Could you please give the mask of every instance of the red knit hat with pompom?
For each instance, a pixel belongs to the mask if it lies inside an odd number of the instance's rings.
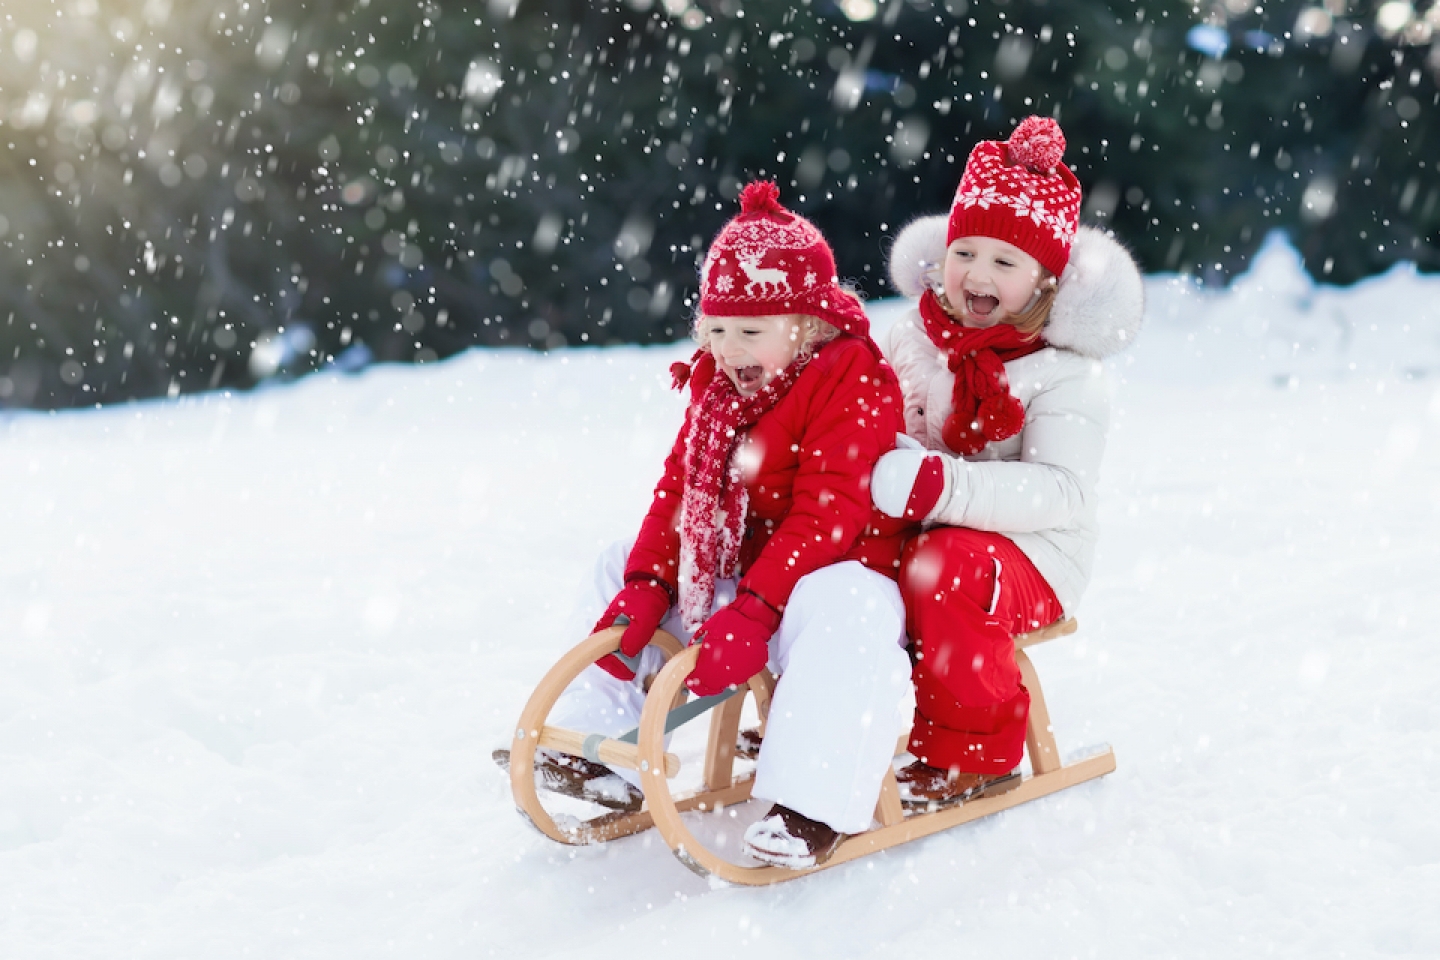
[[[814,224],[781,206],[777,185],[767,180],[749,183],[740,194],[741,213],[724,226],[712,243],[701,269],[701,315],[713,317],[728,317],[803,314],[817,317],[850,334],[868,338],[869,322],[859,302],[839,286],[833,252]]]
[[[1029,116],[1018,125],[1007,142],[982,141],[970,152],[951,210],[947,234],[947,244],[962,236],[984,236],[1007,242],[1029,254],[1054,275],[1059,276],[1067,264],[1078,223],[1082,195],[1078,180],[1062,160],[1066,142],[1058,122],[1048,117]]]

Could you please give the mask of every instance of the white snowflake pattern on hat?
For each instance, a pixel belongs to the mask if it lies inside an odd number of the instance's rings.
[[[972,188],[962,193],[958,199],[967,208],[979,205],[980,209],[988,209],[993,205],[1002,205],[1007,203],[1007,198],[993,186],[988,186],[983,188]]]
[[[976,234],[996,237],[1014,245],[1040,261],[1052,274],[1062,272],[1068,260],[1070,243],[1076,233],[1082,190],[1073,172],[1063,164],[1065,140],[1056,120],[1032,115],[1021,122],[1007,141],[982,141],[972,149],[953,202],[947,230],[948,240]]]

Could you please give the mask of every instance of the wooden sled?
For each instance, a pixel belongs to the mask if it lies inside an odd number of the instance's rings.
[[[543,679],[523,711],[511,749],[510,772],[512,790],[519,811],[547,836],[566,844],[596,844],[656,827],[677,858],[698,874],[741,885],[762,885],[793,879],[968,822],[1112,772],[1116,763],[1110,747],[1067,765],[1060,761],[1040,683],[1025,648],[1074,632],[1078,625],[1072,618],[1015,638],[1017,663],[1031,699],[1025,746],[1032,770],[1010,791],[933,811],[904,809],[893,770],[885,774],[875,814],[878,827],[845,839],[825,864],[800,870],[730,860],[700,841],[680,814],[694,811],[715,813],[749,799],[754,774],[734,775],[735,747],[745,696],[733,696],[712,711],[700,789],[679,794],[672,793],[671,781],[679,771],[679,759],[665,750],[666,721],[687,694],[682,683],[693,668],[699,648],[682,649],[676,638],[661,630],[654,640],[668,660],[649,688],[635,745],[544,725],[544,720],[565,687],[591,662],[617,649],[622,628],[613,627],[589,637],[559,661]],[[609,813],[584,822],[559,824],[540,803],[533,775],[534,751],[541,746],[640,771],[645,804],[637,813]],[[747,685],[763,726],[775,680],[765,670]],[[897,755],[905,751],[908,733],[897,743]]]

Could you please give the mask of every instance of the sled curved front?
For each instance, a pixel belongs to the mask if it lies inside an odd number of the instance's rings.
[[[512,792],[517,808],[534,826],[551,839],[570,845],[593,844],[640,832],[652,826],[651,814],[645,809],[632,813],[614,812],[572,825],[560,825],[541,804],[534,777],[535,751],[542,746],[551,746],[564,751],[578,753],[574,738],[582,735],[547,727],[545,722],[561,694],[584,670],[598,659],[618,650],[624,627],[613,626],[590,636],[569,651],[543,677],[522,710],[511,746],[509,771]],[[651,642],[669,659],[683,650],[680,642],[668,632],[658,630]],[[599,760],[609,760],[604,751],[603,747]]]

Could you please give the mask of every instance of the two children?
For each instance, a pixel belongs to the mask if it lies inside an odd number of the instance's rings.
[[[773,184],[753,183],[741,194],[741,213],[717,235],[703,266],[696,361],[676,375],[690,389],[690,405],[638,537],[601,557],[588,607],[603,611],[593,629],[625,624],[620,658],[607,656],[577,679],[550,716],[564,726],[613,735],[635,724],[645,697],[636,678],[656,671],[662,657],[645,646],[658,626],[702,646],[687,687],[701,696],[743,683],[768,664],[780,675],[752,793],[775,804],[746,834],[745,850],[764,862],[799,868],[825,861],[845,835],[866,830],[912,694],[906,634],[914,644],[914,720],[908,748],[918,758],[899,772],[903,800],[912,805],[958,802],[1016,783],[1029,702],[1015,663],[1012,638],[1072,612],[1089,578],[1096,537],[1095,485],[1110,414],[1102,359],[1134,340],[1143,309],[1140,273],[1126,251],[1099,231],[1078,227],[1081,188],[1062,160],[1065,140],[1056,122],[1032,116],[1005,143],[983,142],[971,152],[949,216],[917,221],[900,234],[892,254],[891,277],[918,307],[890,331],[882,359],[858,301],[836,283],[833,253],[812,225],[781,207]],[[618,775],[576,757],[543,755],[537,775],[594,799],[639,807],[639,793]],[[930,526],[899,549],[919,521]],[[892,450],[898,431],[913,439]]]
[[[744,683],[769,664],[779,674],[752,792],[775,806],[746,832],[745,850],[761,861],[798,868],[825,861],[844,835],[867,830],[910,703],[910,665],[904,650],[903,609],[895,579],[907,524],[876,512],[869,491],[871,469],[904,428],[898,383],[869,334],[869,323],[859,301],[837,283],[833,253],[813,224],[782,207],[774,184],[758,181],[741,192],[741,212],[718,234],[703,263],[696,358],[675,377],[691,394],[686,415],[635,541],[601,557],[590,601],[595,630],[625,623],[620,653],[641,656],[641,677],[658,670],[660,654],[645,647],[658,626],[701,647],[688,687],[703,696]],[[557,725],[613,735],[636,724],[644,700],[635,669],[612,655],[581,674],[550,713]],[[540,777],[633,803],[639,799],[605,769],[584,769],[577,757],[542,758]]]
[[[891,329],[883,349],[902,380],[907,433],[917,448],[888,452],[876,466],[872,489],[876,505],[888,515],[924,521],[929,529],[906,545],[901,580],[909,636],[914,645],[916,710],[908,748],[918,759],[898,772],[903,801],[913,805],[957,802],[1017,784],[1029,706],[1014,655],[1013,637],[1072,615],[1091,574],[1096,540],[1096,484],[1109,421],[1109,389],[1101,360],[1132,343],[1143,318],[1143,290],[1139,269],[1125,250],[1099,230],[1077,226],[1082,190],[1062,159],[1066,140],[1054,119],[1029,117],[1004,142],[982,141],[970,154],[949,215],[915,221],[896,240],[889,269],[899,290],[918,299],[917,307]]]

